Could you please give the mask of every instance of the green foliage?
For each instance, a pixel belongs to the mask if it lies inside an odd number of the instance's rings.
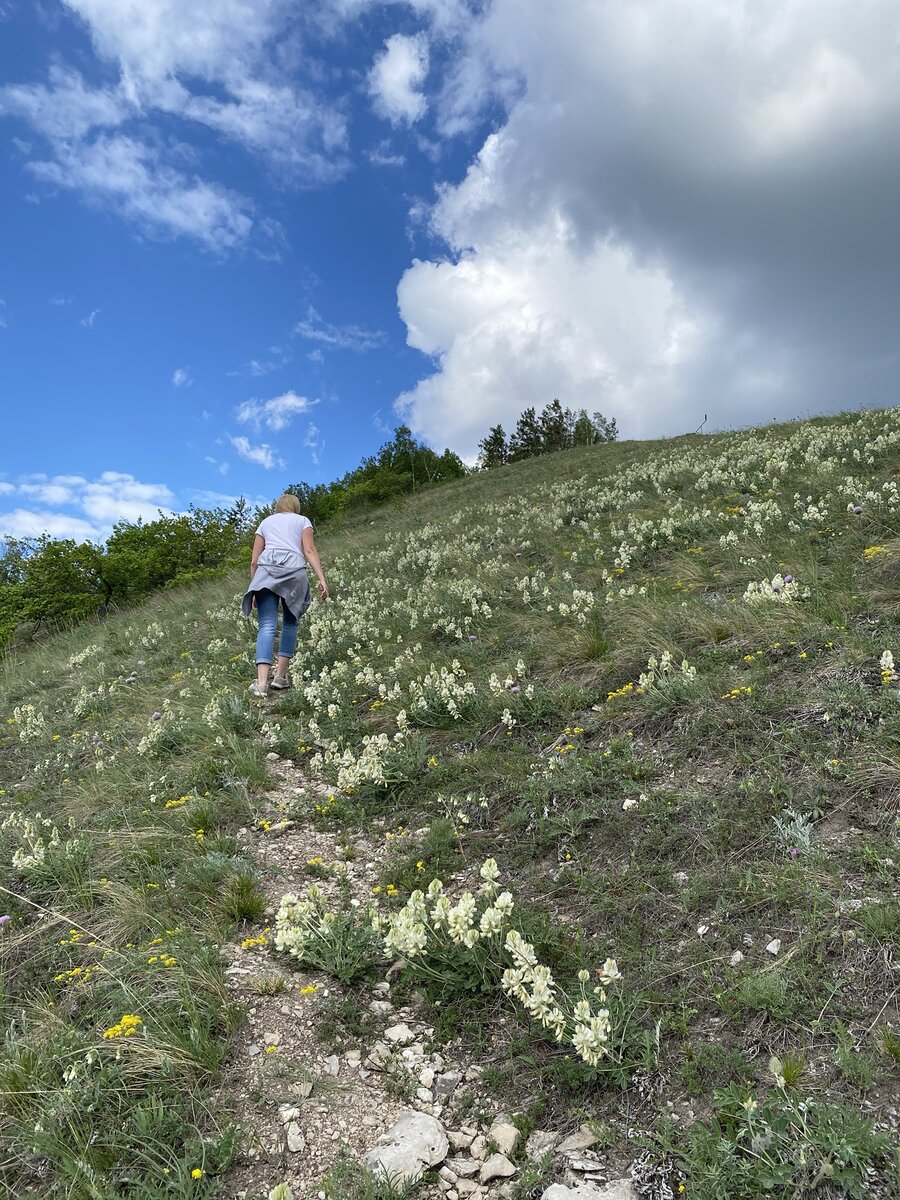
[[[216,577],[248,560],[247,523],[244,508],[235,516],[232,511],[193,509],[184,515],[160,516],[152,522],[118,522],[105,544],[50,538],[6,539],[0,559],[0,647],[11,640],[19,628],[44,633],[90,618],[101,618],[113,609],[138,602],[160,588],[185,585]]]
[[[871,1123],[850,1110],[791,1093],[781,1087],[758,1099],[741,1085],[733,1085],[714,1093],[712,1120],[693,1126],[682,1168],[688,1181],[688,1194],[701,1200],[754,1200],[763,1195],[779,1200],[794,1200],[819,1194],[819,1189],[829,1187],[838,1195],[860,1198],[866,1194],[868,1168],[887,1158],[890,1147],[889,1134],[876,1132]]]
[[[344,514],[379,505],[465,475],[466,469],[458,456],[448,449],[440,455],[414,438],[407,426],[400,426],[395,430],[393,439],[383,445],[375,455],[365,458],[360,465],[333,483],[312,485],[304,482],[293,484],[286,490],[298,497],[304,514],[316,525]]]
[[[559,399],[553,399],[539,415],[533,407],[526,408],[520,415],[514,431],[508,440],[502,425],[493,426],[485,438],[480,441],[478,465],[483,469],[490,469],[501,465],[580,446],[588,446],[616,441],[618,435],[615,418],[608,419],[596,411],[591,419],[583,408],[576,413],[567,408],[563,409]]]

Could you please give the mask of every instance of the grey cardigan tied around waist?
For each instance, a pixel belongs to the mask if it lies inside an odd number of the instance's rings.
[[[265,589],[272,591],[280,597],[284,606],[298,620],[308,609],[312,600],[306,565],[301,555],[292,551],[264,549],[257,562],[256,571],[242,600],[241,609],[244,616],[249,618],[252,610],[252,602],[255,594]]]

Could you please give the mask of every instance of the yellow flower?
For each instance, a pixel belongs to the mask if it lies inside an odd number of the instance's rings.
[[[199,1168],[194,1168],[191,1172],[191,1179],[201,1179],[204,1174],[203,1170]]]
[[[394,897],[398,895],[399,891],[393,883],[389,883],[386,888],[386,894],[390,897]]]
[[[265,1051],[266,1055],[277,1053],[278,1047],[275,1045],[271,1044],[266,1046]]]
[[[300,989],[298,995],[310,995],[314,994],[317,990],[317,985],[309,984]]]

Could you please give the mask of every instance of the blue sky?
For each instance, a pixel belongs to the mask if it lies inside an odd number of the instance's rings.
[[[893,213],[900,163],[894,132],[900,112],[900,17],[890,0],[872,0],[864,28],[844,0],[727,6],[708,0],[390,0],[0,0],[0,386],[6,435],[0,460],[0,533],[101,537],[115,520],[245,496],[268,499],[291,481],[330,481],[375,450],[401,419],[430,444],[471,457],[488,426],[551,399],[616,416],[625,436],[663,436],[707,424],[719,428],[897,400],[900,287]]]

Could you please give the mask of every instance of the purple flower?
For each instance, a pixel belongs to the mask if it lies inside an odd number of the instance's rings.
[[[151,714],[150,719],[151,721],[155,721],[161,719],[162,713],[158,711],[156,711]]]
[[[794,577],[792,574],[788,574],[784,576],[784,580],[785,584],[789,584],[794,581]]]
[[[851,510],[853,514],[858,514],[862,512],[862,507],[859,505],[854,505]]]
[[[11,916],[7,914],[2,914],[4,915],[0,915],[0,927],[5,925],[11,921]]]
[[[471,643],[477,639],[476,635],[469,635],[469,639]]]
[[[790,851],[790,856],[793,860],[798,857],[799,853],[798,849],[792,848]]]
[[[511,687],[510,687],[509,691],[512,693],[517,693],[521,690],[519,685],[515,685]]]

